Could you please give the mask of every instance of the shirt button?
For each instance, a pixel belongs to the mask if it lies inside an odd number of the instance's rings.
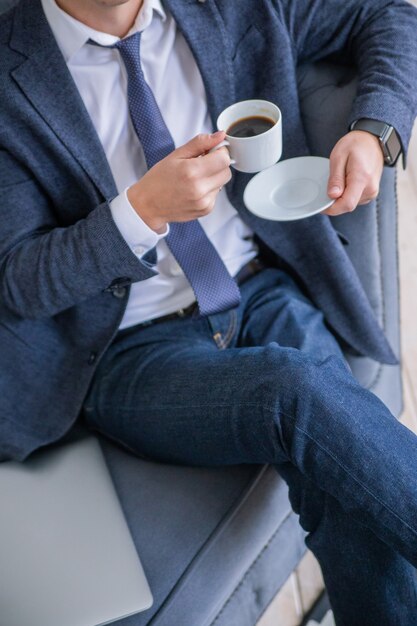
[[[88,359],[88,363],[89,365],[93,365],[95,362],[97,358],[97,352],[93,352],[95,351],[91,352],[89,357]]]
[[[176,263],[172,266],[171,271],[171,275],[174,276],[179,276],[183,274],[183,272],[179,264],[177,263]]]
[[[135,246],[133,249],[133,251],[136,255],[141,256],[145,253],[145,248],[142,246]]]

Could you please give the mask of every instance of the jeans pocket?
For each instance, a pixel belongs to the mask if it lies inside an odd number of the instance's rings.
[[[211,316],[210,321],[210,325],[212,329],[213,339],[219,350],[223,350],[229,347],[235,337],[238,326],[238,318],[237,311],[234,309],[227,313],[227,319],[224,313],[220,316]]]

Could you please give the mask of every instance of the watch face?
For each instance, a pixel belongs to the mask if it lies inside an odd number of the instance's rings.
[[[394,164],[397,160],[402,150],[401,144],[395,129],[391,128],[390,136],[387,138],[386,145],[388,155],[387,156],[387,162],[390,164]]]

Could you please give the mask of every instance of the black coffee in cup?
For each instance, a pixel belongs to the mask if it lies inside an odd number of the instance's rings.
[[[226,134],[232,137],[243,138],[253,137],[264,133],[271,129],[275,125],[275,121],[270,118],[263,116],[252,116],[248,117],[242,118],[234,122],[228,129]]]

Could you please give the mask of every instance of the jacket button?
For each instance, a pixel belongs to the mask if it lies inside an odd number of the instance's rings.
[[[124,298],[127,292],[127,291],[126,287],[120,286],[116,286],[112,288],[112,295],[117,298],[120,299]]]
[[[88,359],[88,363],[89,365],[93,365],[95,362],[97,358],[97,352],[91,352],[89,357]]]
[[[126,295],[127,291],[127,287],[131,285],[132,281],[130,278],[125,277],[121,277],[113,281],[108,287],[103,290],[105,292],[112,293],[113,296],[117,298],[122,298]]]

